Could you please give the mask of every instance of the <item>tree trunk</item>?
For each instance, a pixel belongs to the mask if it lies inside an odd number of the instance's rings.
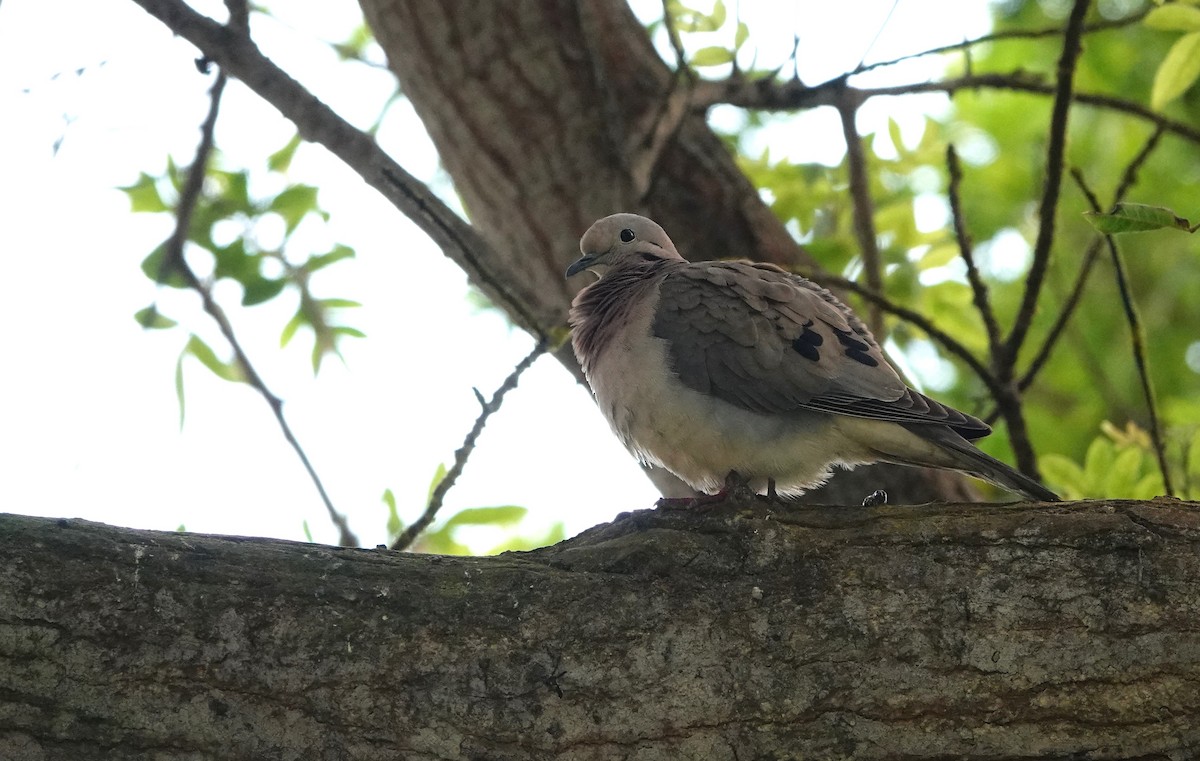
[[[726,505],[705,514],[640,510],[549,549],[489,558],[436,557],[275,541],[129,530],[82,522],[0,515],[0,759],[116,759],[891,759],[1190,759],[1200,752],[1200,504],[1160,500],[1040,506],[962,506],[767,509],[760,505]]]

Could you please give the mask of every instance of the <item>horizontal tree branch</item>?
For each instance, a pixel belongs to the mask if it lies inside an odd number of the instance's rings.
[[[1158,499],[1044,506],[954,505],[766,509],[760,504],[730,504],[705,514],[638,510],[551,548],[488,558],[428,556],[267,540],[121,529],[88,522],[0,515],[0,759],[273,758],[585,760],[709,758],[1020,759],[1083,758],[1104,747],[1104,758],[1188,758],[1200,750],[1200,585],[1200,504]]]
[[[838,90],[846,87],[845,80],[849,75],[844,75],[824,83],[808,86],[797,80],[751,79],[740,77],[723,80],[701,80],[695,84],[692,101],[696,108],[703,109],[722,103],[755,110],[778,111],[801,110],[837,104]],[[995,89],[1049,96],[1055,94],[1055,86],[1028,72],[1016,71],[1009,73],[991,73],[973,74],[941,80],[868,88],[853,88],[863,100],[875,97],[896,97],[933,92],[951,94],[966,90]],[[1139,103],[1112,95],[1075,91],[1072,96],[1075,103],[1116,111],[1136,117],[1165,131],[1194,143],[1200,143],[1200,127],[1166,117]]]

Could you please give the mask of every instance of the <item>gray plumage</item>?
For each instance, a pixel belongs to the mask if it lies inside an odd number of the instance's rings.
[[[597,221],[581,239],[582,257],[567,269],[568,276],[590,269],[601,277],[578,294],[571,309],[574,348],[602,411],[624,444],[643,461],[663,466],[698,491],[715,492],[731,470],[748,479],[750,487],[761,492],[772,479],[781,494],[797,494],[825,482],[835,464],[847,467],[878,461],[960,470],[1036,500],[1056,500],[1058,496],[969,443],[991,432],[985,422],[912,391],[892,369],[865,325],[831,293],[803,278],[767,264],[744,262],[687,262],[656,222],[633,214],[616,214]]]

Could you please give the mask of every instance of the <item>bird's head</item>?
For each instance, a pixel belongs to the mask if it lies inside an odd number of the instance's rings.
[[[585,270],[591,270],[601,276],[610,269],[645,262],[655,262],[663,260],[683,260],[664,230],[650,219],[632,213],[618,213],[601,219],[594,223],[583,236],[580,242],[581,257],[570,265],[565,275],[569,277]]]

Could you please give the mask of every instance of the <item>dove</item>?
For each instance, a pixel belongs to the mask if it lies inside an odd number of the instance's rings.
[[[746,261],[687,262],[658,223],[636,214],[620,213],[598,220],[582,235],[579,258],[565,270],[568,278],[587,270],[599,277],[576,295],[569,314],[574,349],[599,408],[623,444],[644,463],[662,466],[698,492],[722,495],[734,485],[774,496],[796,496],[825,482],[836,468],[884,462],[957,470],[1034,500],[1058,501],[1058,495],[971,444],[992,431],[984,421],[936,401],[909,387],[891,366],[865,324],[827,289],[773,265]]]

